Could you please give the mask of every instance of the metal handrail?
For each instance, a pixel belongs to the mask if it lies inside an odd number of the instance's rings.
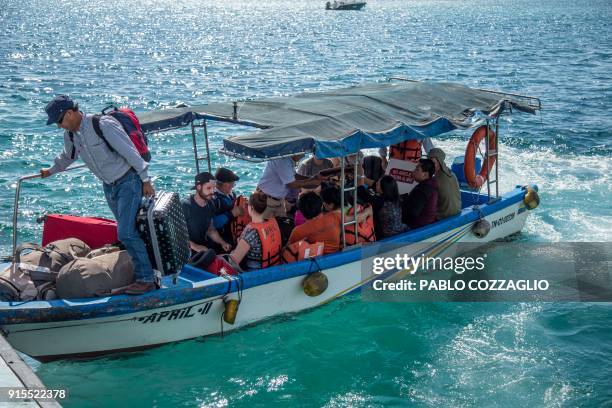
[[[38,178],[42,178],[41,173],[38,173],[20,177],[17,181],[14,204],[13,216],[12,225],[13,223],[12,240],[12,257],[14,260],[17,246],[17,230],[18,210],[20,194],[21,186],[22,182],[28,180]],[[69,171],[85,167],[85,164],[75,166],[67,168],[61,172]]]

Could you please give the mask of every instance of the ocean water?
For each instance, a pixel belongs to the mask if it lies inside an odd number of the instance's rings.
[[[527,242],[568,241],[608,242],[612,240],[611,165],[612,147],[612,2],[595,0],[530,2],[521,0],[429,1],[372,0],[362,12],[324,12],[324,1],[289,2],[280,0],[215,2],[209,0],[0,1],[0,254],[10,253],[12,228],[11,220],[16,179],[50,164],[61,147],[61,132],[45,125],[44,105],[57,93],[70,93],[86,111],[97,112],[109,103],[128,104],[138,112],[175,105],[292,94],[402,76],[421,80],[452,81],[471,86],[539,96],[544,107],[540,116],[517,114],[501,120],[501,191],[533,181],[539,185],[542,205],[530,214],[526,227],[514,240]],[[86,361],[68,361],[43,364],[28,360],[48,387],[69,389],[68,407],[229,406],[612,406],[612,307],[608,304],[554,303],[371,303],[352,295],[312,311],[276,318],[226,336],[182,342],[145,352]],[[26,183],[20,203],[19,238],[25,241],[40,240],[41,231],[35,217],[47,212],[110,216],[98,181],[84,170]],[[154,186],[186,194],[195,171],[187,129],[152,137]],[[243,181],[237,190],[250,191],[264,167],[214,155],[215,162],[234,168]],[[436,142],[451,156],[462,154],[468,134],[453,131]],[[246,130],[218,123],[209,127],[213,150],[219,148],[223,138]]]

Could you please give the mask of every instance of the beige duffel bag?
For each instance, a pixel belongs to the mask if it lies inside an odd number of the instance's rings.
[[[54,241],[48,244],[44,247],[34,244],[24,244],[18,247],[17,252],[18,259],[17,262],[33,265],[46,268],[54,272],[58,272],[66,264],[77,258],[86,256],[91,250],[89,246],[81,240],[77,238],[68,238],[62,240]]]
[[[56,277],[62,267],[76,258],[83,256],[90,252],[90,247],[78,238],[70,238],[51,242],[44,247],[33,243],[23,243],[16,248],[14,264],[0,272],[0,301],[28,301],[36,299],[49,300],[54,298],[53,288]]]
[[[105,296],[110,295],[112,289],[120,288],[128,285],[133,282],[133,276],[134,268],[130,255],[125,251],[118,251],[99,256],[92,258],[80,258],[76,259],[62,267],[56,280],[57,296],[60,298],[88,298],[98,296]]]

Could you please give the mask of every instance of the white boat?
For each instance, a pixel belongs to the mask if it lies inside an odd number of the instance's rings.
[[[174,283],[172,276],[164,276],[162,289],[139,296],[112,296],[102,298],[20,302],[0,302],[0,329],[15,349],[42,361],[74,357],[90,357],[108,353],[138,350],[172,342],[227,332],[280,314],[297,312],[319,306],[367,285],[372,278],[362,276],[362,259],[366,250],[378,245],[397,244],[406,252],[418,256],[424,252],[444,256],[455,256],[453,243],[464,242],[483,244],[515,234],[523,228],[537,190],[536,186],[519,186],[501,195],[497,195],[497,183],[487,183],[487,194],[462,190],[463,210],[459,215],[374,243],[352,246],[333,254],[226,277],[219,277],[186,264]],[[470,128],[485,122],[497,125],[501,114],[510,110],[534,112],[540,108],[538,99],[454,85],[403,81],[359,86],[325,92],[247,102],[176,108],[139,115],[144,129],[149,132],[162,131],[188,125],[192,128],[193,143],[196,147],[196,129],[203,127],[208,157],[208,137],[205,124],[209,120],[218,120],[261,128],[257,133],[231,137],[224,141],[223,153],[244,159],[259,161],[305,152],[313,152],[319,157],[345,156],[364,148],[380,147],[415,138],[432,137],[457,128]],[[323,272],[329,285],[317,297],[305,294],[303,283],[313,272]],[[224,323],[223,314],[230,299],[240,301],[234,324]],[[475,234],[473,226],[484,218],[492,225],[487,235]],[[394,279],[393,271],[384,278]],[[201,159],[195,162],[198,171]]]

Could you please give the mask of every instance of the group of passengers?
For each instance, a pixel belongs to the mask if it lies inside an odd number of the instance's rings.
[[[355,191],[348,189],[343,201],[339,176],[340,159],[320,159],[312,157],[302,162],[296,172],[296,165],[302,160],[303,154],[268,161],[255,192],[247,199],[236,196],[233,189],[239,177],[229,169],[219,167],[214,176],[206,171],[195,176],[194,194],[183,200],[183,209],[186,215],[191,251],[195,253],[212,248],[219,253],[228,253],[231,261],[245,270],[260,269],[280,263],[286,250],[298,254],[300,248],[322,243],[323,255],[340,251],[343,246],[385,238],[424,226],[459,213],[462,207],[458,180],[444,162],[445,154],[440,148],[428,149],[428,158],[420,158],[420,144],[418,154],[412,161],[417,165],[412,173],[416,186],[408,193],[400,195],[396,178],[384,174],[388,161],[386,149],[381,149],[378,156],[364,156],[360,153],[345,157],[345,187],[352,187],[356,181],[351,179],[357,163],[357,209],[353,208]],[[297,255],[292,260],[303,259]],[[344,232],[342,225],[344,211]],[[356,219],[357,224],[349,224]]]

